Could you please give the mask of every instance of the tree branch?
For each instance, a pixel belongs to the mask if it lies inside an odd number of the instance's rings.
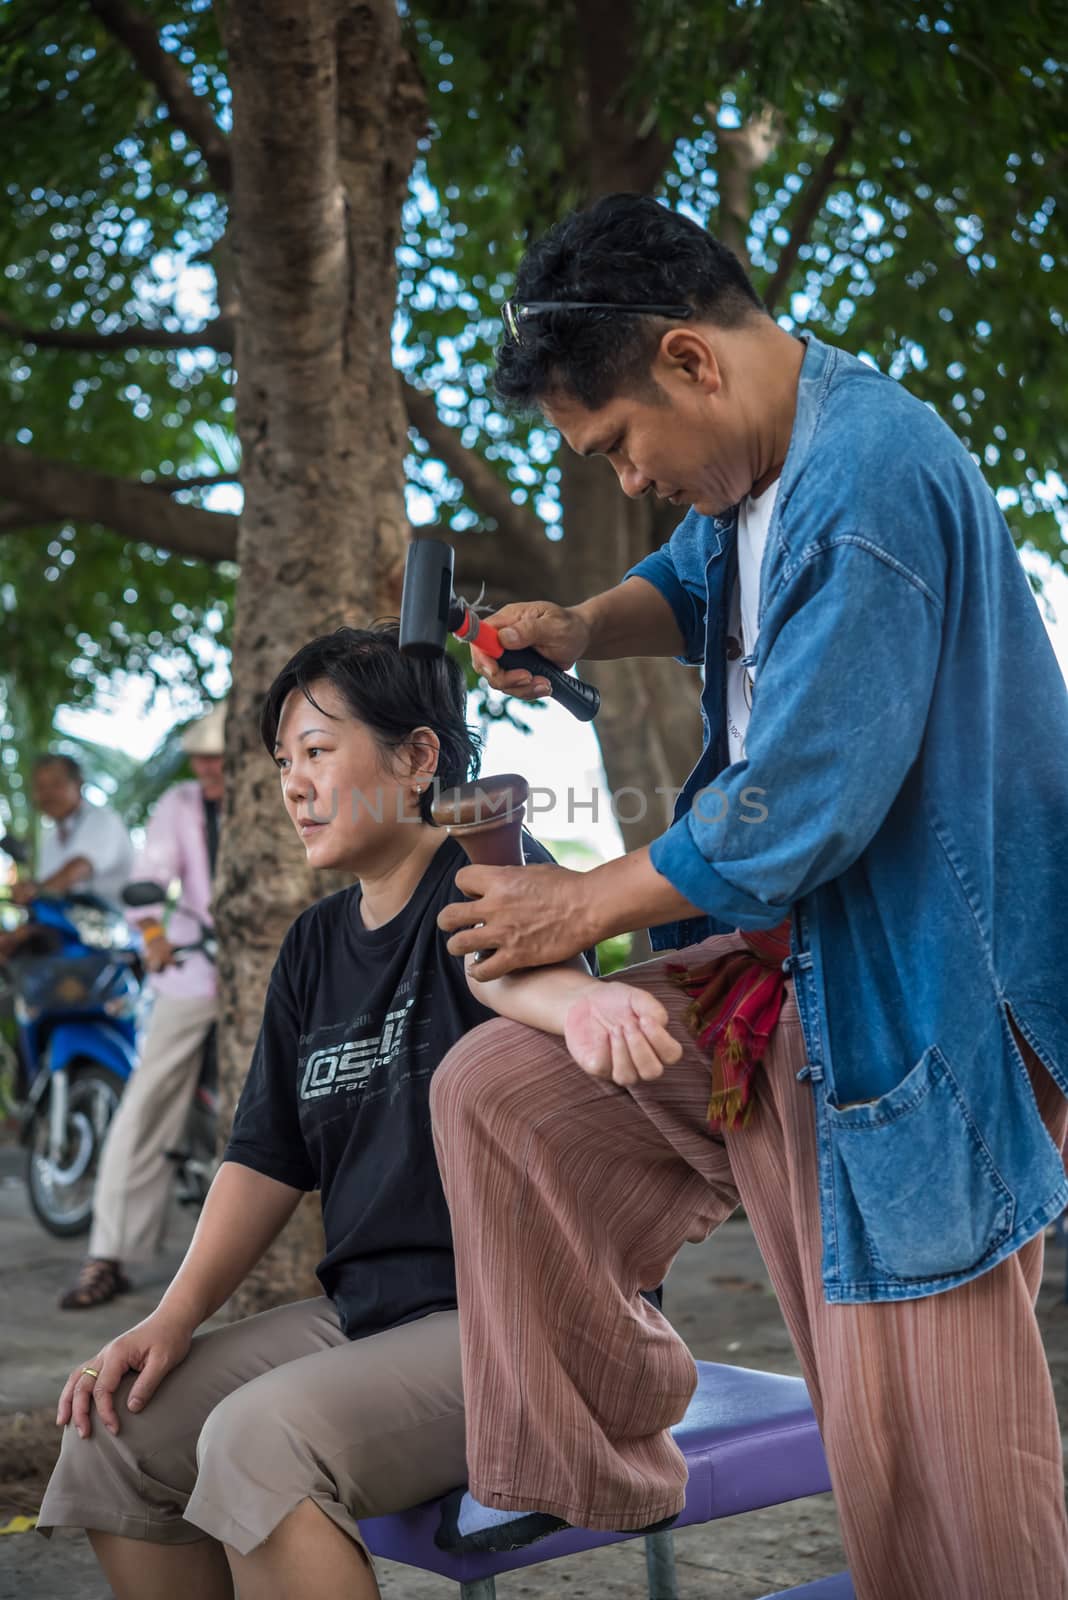
[[[538,546],[516,548],[505,532],[471,531],[455,536],[457,588],[470,601],[474,602],[481,586],[485,587],[487,600],[493,604],[503,604],[518,598],[534,598],[559,601],[558,577],[562,562],[562,541],[550,541],[542,531]]]
[[[132,325],[106,333],[70,329],[32,328],[0,312],[0,333],[43,348],[54,348],[97,353],[130,348],[189,349],[207,347],[222,353],[233,353],[234,333],[232,318],[223,316],[213,320],[197,330],[169,330]]]
[[[766,107],[737,128],[715,126],[716,143],[720,159],[718,177],[720,198],[718,232],[722,241],[738,257],[746,271],[750,270],[747,238],[752,209],[752,183],[754,173],[769,160],[782,136],[782,118],[772,107]],[[711,104],[708,108],[714,122],[718,108]]]
[[[160,492],[171,494],[179,491],[209,487],[217,485],[240,483],[239,474],[215,473],[193,475],[185,477],[174,475],[158,475],[151,479],[140,479],[141,486]]]
[[[174,56],[162,48],[155,25],[150,18],[121,0],[90,0],[91,7],[108,31],[125,46],[142,74],[156,87],[172,121],[199,147],[211,177],[221,190],[230,191],[232,174],[228,140],[215,121],[210,101],[195,94],[188,79]]]
[[[402,392],[410,424],[428,444],[434,456],[443,462],[451,474],[463,482],[473,503],[483,516],[496,522],[499,536],[514,547],[537,549],[545,540],[544,525],[531,508],[513,503],[507,484],[475,453],[462,445],[455,431],[441,420],[433,396],[402,379]]]
[[[15,503],[22,516],[22,525],[63,520],[104,524],[123,538],[153,545],[181,556],[216,562],[235,558],[237,517],[171,501],[155,487],[45,458],[26,448],[0,444],[0,496]]]
[[[34,519],[33,514],[20,505],[8,502],[0,503],[0,534],[15,530],[32,525]]]
[[[496,530],[462,535],[459,544],[466,553],[464,564],[471,577],[502,593],[515,592],[518,585],[552,599],[547,587],[562,559],[560,544],[548,539],[541,519],[529,507],[513,503],[507,484],[476,453],[463,447],[455,431],[440,419],[433,395],[401,380],[409,422],[453,476],[459,477],[478,512],[496,524]],[[162,496],[183,490],[239,481],[228,475],[175,476],[137,482],[88,473],[59,462],[45,464],[49,472],[77,474],[87,492],[90,478],[95,484],[87,501],[79,489],[73,509],[61,493],[56,499],[22,491],[15,465],[16,455],[31,475],[39,458],[32,451],[11,451],[9,463],[0,454],[0,493],[7,492],[16,503],[20,518],[10,526],[24,526],[43,517],[106,522],[127,537],[145,537],[116,521],[113,510],[101,510],[105,485],[153,496],[152,512],[137,510],[136,519],[158,521]],[[79,336],[75,330],[33,330],[0,313],[0,332],[42,346],[89,350],[210,345],[217,349],[232,349],[232,320],[220,317],[192,336],[132,327],[92,339]],[[176,525],[176,545],[162,535],[148,540],[162,547],[214,561],[233,556],[233,534],[225,547],[220,547],[217,526],[226,517],[187,506],[175,506],[174,510],[206,517],[211,530],[203,549],[188,545],[189,532]],[[0,532],[8,525],[4,508],[0,507]]]
[[[838,168],[852,139],[860,114],[860,96],[851,96],[844,102],[842,118],[836,135],[816,171],[799,195],[796,204],[796,214],[790,228],[789,240],[781,253],[775,269],[765,288],[763,296],[768,311],[773,314],[796,263],[801,248],[808,238],[829,191],[836,178]]]

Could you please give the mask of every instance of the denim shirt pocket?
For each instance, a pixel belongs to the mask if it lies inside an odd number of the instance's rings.
[[[903,1281],[939,1278],[973,1269],[1011,1235],[1016,1204],[994,1163],[941,1049],[932,1044],[901,1083],[877,1100],[844,1108],[825,1105],[826,1128],[853,1201],[872,1262],[886,1278]]]

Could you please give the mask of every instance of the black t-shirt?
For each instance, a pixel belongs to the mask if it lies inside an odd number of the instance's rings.
[[[362,923],[358,884],[316,903],[295,921],[284,941],[268,987],[263,1025],[224,1156],[295,1188],[320,1189],[327,1251],[316,1273],[337,1308],[342,1329],[352,1339],[457,1305],[449,1215],[436,1163],[429,1114],[429,1079],[447,1051],[465,1032],[496,1015],[470,994],[461,959],[450,955],[436,919],[443,905],[464,898],[453,880],[468,859],[456,841],[445,839],[404,910],[384,926],[369,931]],[[523,842],[527,861],[553,860],[529,835]]]

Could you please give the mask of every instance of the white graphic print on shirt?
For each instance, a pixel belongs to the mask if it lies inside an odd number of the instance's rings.
[[[389,1064],[399,1054],[409,1013],[414,1002],[414,996],[401,1007],[387,1014],[380,1033],[373,1032],[314,1052],[307,1058],[299,1091],[301,1099],[307,1101],[338,1092],[346,1092],[359,1087],[378,1069]]]

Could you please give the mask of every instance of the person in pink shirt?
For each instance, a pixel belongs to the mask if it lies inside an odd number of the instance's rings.
[[[222,800],[225,703],[185,731],[183,742],[195,779],[175,785],[162,796],[149,821],[145,846],[135,865],[135,878],[180,885],[179,902],[164,928],[161,907],[132,914],[143,935],[154,1001],[138,1067],[126,1089],[104,1145],[97,1181],[88,1256],[75,1283],[60,1299],[61,1309],[79,1310],[102,1304],[131,1288],[123,1266],[151,1259],[162,1241],[174,1169],[165,1152],[178,1144],[195,1090],[206,1038],[217,1017],[216,972],[210,960],[197,952],[176,963],[174,948],[199,940],[201,921],[208,924]]]

